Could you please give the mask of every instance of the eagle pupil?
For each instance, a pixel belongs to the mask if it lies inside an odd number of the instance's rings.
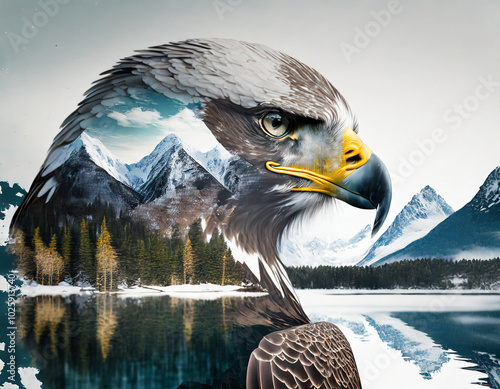
[[[273,113],[268,113],[263,117],[261,119],[261,126],[264,131],[269,135],[276,138],[281,138],[287,134],[289,125],[289,120],[285,117],[278,113],[272,112]]]

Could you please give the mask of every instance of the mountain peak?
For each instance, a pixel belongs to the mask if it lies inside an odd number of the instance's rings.
[[[174,151],[184,147],[183,143],[177,135],[170,133],[161,140],[150,154],[145,156],[139,161],[133,164],[127,165],[128,170],[130,173],[130,182],[132,187],[137,190],[147,181],[153,167],[163,158],[168,158]]]
[[[413,208],[424,210],[426,213],[430,212],[434,212],[441,213],[446,216],[450,215],[454,212],[453,208],[430,186],[428,185],[423,188],[418,193],[413,196],[411,200],[404,208],[402,212],[407,211]],[[421,211],[418,216],[420,217],[425,216]]]
[[[87,153],[91,160],[98,166],[105,170],[115,179],[127,185],[129,185],[127,174],[128,174],[128,170],[124,164],[115,156],[113,155],[101,141],[83,132],[76,140],[62,149],[59,154],[45,169],[45,175],[61,167],[83,150]]]
[[[322,265],[339,266],[343,266],[354,265],[359,259],[363,257],[370,243],[371,226],[369,224],[355,235],[349,238],[338,239],[329,243],[322,239],[316,236],[315,237],[304,235],[291,235],[286,237],[282,242],[280,248],[280,257],[287,266],[310,266],[314,267]]]
[[[480,211],[488,212],[491,207],[495,205],[500,204],[500,165],[490,173],[485,181],[471,202],[471,206],[476,209]]]
[[[375,264],[379,265],[404,259],[425,258],[470,259],[483,259],[499,257],[500,251],[500,167],[497,167],[490,173],[474,198],[462,208],[436,226],[424,236],[412,242],[405,247],[396,251],[392,250],[379,257]]]
[[[184,147],[184,143],[182,141],[176,134],[170,133],[161,140],[150,154],[142,159],[134,165],[139,165],[143,161],[153,158],[162,154],[173,147],[177,147],[181,146]]]
[[[425,187],[421,189],[420,193],[427,193],[433,196],[437,196],[437,194],[435,190],[430,185],[426,185]]]
[[[437,225],[453,213],[455,212],[448,204],[431,186],[427,185],[416,194],[411,199],[397,216],[389,227],[372,246],[367,254],[357,265],[369,265],[381,258],[404,247],[413,241],[420,238],[429,232]]]
[[[178,144],[183,143],[181,139],[175,134],[173,133],[169,133],[171,134],[166,135],[163,139],[159,144]]]
[[[349,238],[348,244],[352,245],[357,243],[365,239],[370,236],[371,236],[372,227],[369,223],[360,231],[350,239]]]

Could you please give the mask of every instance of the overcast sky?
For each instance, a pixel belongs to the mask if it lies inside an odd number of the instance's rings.
[[[224,37],[262,43],[292,55],[323,73],[345,96],[358,118],[362,138],[384,160],[392,175],[394,199],[389,222],[424,185],[431,185],[457,210],[471,199],[487,176],[500,162],[500,1],[475,0],[383,1],[271,1],[230,0],[202,1],[141,1],[123,0],[93,1],[62,0],[54,7],[55,0],[0,0],[0,26],[4,33],[0,37],[0,179],[29,187],[62,121],[76,106],[93,81],[119,59],[145,47],[194,37]],[[358,230],[373,219],[375,213],[368,211],[351,212],[342,207],[337,217],[344,233]],[[27,23],[40,26],[35,29],[26,28]]]

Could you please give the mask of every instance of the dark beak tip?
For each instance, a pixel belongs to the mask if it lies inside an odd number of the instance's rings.
[[[379,231],[382,226],[383,223],[379,223],[375,222],[373,228],[371,232],[371,238],[374,238],[375,236]]]
[[[392,198],[392,189],[389,181],[389,185],[388,185],[381,201],[377,208],[376,215],[371,235],[372,238],[378,233],[385,221],[388,214]]]
[[[378,171],[377,184],[377,197],[376,201],[377,205],[377,210],[375,219],[371,235],[372,239],[379,231],[383,225],[389,212],[390,207],[392,199],[392,184],[390,176],[388,171],[386,167],[378,157],[376,157],[379,167]]]
[[[392,198],[392,182],[388,171],[386,167],[377,155],[373,153],[365,164],[360,167],[341,182],[340,188],[342,189],[341,196],[337,196],[337,198],[355,207],[366,209],[376,209],[376,215],[371,234],[372,238],[378,233],[387,217]]]

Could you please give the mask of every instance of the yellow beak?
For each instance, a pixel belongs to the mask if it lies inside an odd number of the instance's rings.
[[[330,171],[327,163],[319,164],[322,168],[312,170],[297,166],[290,166],[286,167],[272,161],[266,162],[266,168],[275,173],[284,174],[306,179],[314,183],[310,186],[291,188],[291,191],[312,192],[318,192],[336,198],[356,207],[367,209],[378,209],[373,229],[372,235],[378,231],[387,216],[392,196],[391,181],[386,167],[382,162],[361,139],[353,130],[347,129],[344,133],[340,167]]]
[[[317,192],[333,196],[338,192],[336,187],[348,176],[366,163],[372,154],[371,150],[352,129],[348,129],[344,131],[343,142],[343,151],[341,157],[341,166],[333,171],[329,172],[324,169],[320,172],[310,170],[298,167],[284,167],[277,163],[270,161],[266,162],[266,168],[271,171],[276,173],[285,174],[307,179],[317,184],[310,187],[291,188],[292,191],[298,191]]]

